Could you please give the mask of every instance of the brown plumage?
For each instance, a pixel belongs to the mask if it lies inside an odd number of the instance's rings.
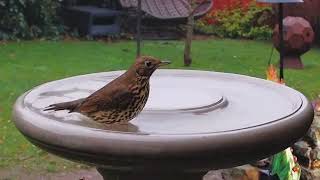
[[[68,110],[70,113],[75,112],[80,113],[91,118],[95,121],[101,123],[110,124],[125,123],[131,120],[141,112],[147,102],[149,95],[149,80],[154,71],[161,66],[169,64],[169,61],[162,61],[156,58],[148,56],[142,56],[137,58],[134,64],[123,74],[103,87],[86,98],[80,99],[73,101],[49,105],[45,111],[52,110],[56,111],[63,110]]]

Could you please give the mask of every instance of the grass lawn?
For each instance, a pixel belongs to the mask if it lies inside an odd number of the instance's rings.
[[[106,43],[102,42],[40,42],[28,42],[0,44],[0,169],[11,168],[17,166],[22,166],[31,170],[52,172],[70,168],[79,167],[79,165],[52,156],[28,143],[20,133],[16,129],[11,121],[11,108],[15,100],[19,95],[37,85],[50,81],[76,75],[105,71],[125,69],[132,63],[135,55],[135,42],[129,42]],[[196,69],[244,74],[261,78],[265,78],[265,72],[271,48],[271,43],[265,42],[234,40],[227,40],[213,39],[211,40],[194,41],[193,48],[193,65],[189,69]],[[320,93],[320,49],[315,48],[303,57],[305,66],[305,69],[300,71],[292,70],[286,71],[286,84],[296,89],[301,91],[311,99],[315,98]],[[151,55],[163,58],[171,59],[174,63],[168,68],[184,68],[182,59],[184,46],[183,42],[175,41],[164,42],[162,41],[144,42],[143,49],[144,54]],[[278,58],[278,54],[274,54],[272,62],[276,62]]]

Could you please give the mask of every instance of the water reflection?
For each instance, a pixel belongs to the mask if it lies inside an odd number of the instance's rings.
[[[43,98],[52,96],[61,97],[67,97],[66,95],[70,93],[77,92],[82,92],[90,94],[94,92],[94,90],[85,89],[73,88],[72,89],[59,91],[52,91],[44,92],[40,94],[39,93],[39,98]]]

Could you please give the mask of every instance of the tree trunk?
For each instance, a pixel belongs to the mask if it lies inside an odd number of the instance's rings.
[[[193,36],[194,20],[194,13],[192,13],[193,9],[192,4],[193,4],[192,0],[189,0],[190,7],[188,20],[187,24],[185,45],[184,54],[184,65],[186,66],[190,66],[192,62],[191,52],[192,40]]]

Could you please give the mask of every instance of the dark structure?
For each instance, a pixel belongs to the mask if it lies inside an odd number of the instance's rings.
[[[153,36],[159,37],[162,35],[154,33],[155,31],[163,33],[171,29],[176,28],[178,24],[185,23],[188,16],[188,10],[189,6],[188,0],[140,0],[141,4],[141,13],[138,12],[138,0],[109,0],[108,3],[103,4],[98,2],[88,5],[88,3],[82,4],[79,2],[66,3],[65,17],[67,20],[69,26],[79,29],[82,35],[103,35],[119,33],[120,31],[120,15],[122,14],[128,17],[125,24],[125,28],[134,33],[136,32],[136,28],[131,28],[136,26],[138,17],[140,17],[143,25],[142,29],[144,33],[152,32]],[[198,18],[202,16],[212,8],[213,4],[213,0],[204,0],[198,3],[200,4],[196,10],[195,17]]]
[[[106,8],[91,6],[85,6],[78,5],[74,6],[70,6],[65,9],[65,15],[67,18],[68,25],[74,28],[77,28],[81,35],[98,36],[118,34],[120,33],[120,18],[121,12],[119,11]]]
[[[309,22],[304,19],[300,17],[293,17],[289,16],[285,18],[283,22],[285,31],[284,36],[284,67],[286,68],[299,69],[303,69],[303,65],[300,56],[310,50],[312,43],[314,39],[314,32]],[[273,38],[273,42],[278,51],[280,49],[279,26],[277,25],[274,30]]]
[[[89,0],[91,1],[83,0],[64,0],[63,3],[63,13],[62,15],[65,21],[65,24],[71,28],[76,30],[83,36],[98,36],[120,34],[120,17],[122,13],[121,11],[118,11],[120,5],[114,0]]]

